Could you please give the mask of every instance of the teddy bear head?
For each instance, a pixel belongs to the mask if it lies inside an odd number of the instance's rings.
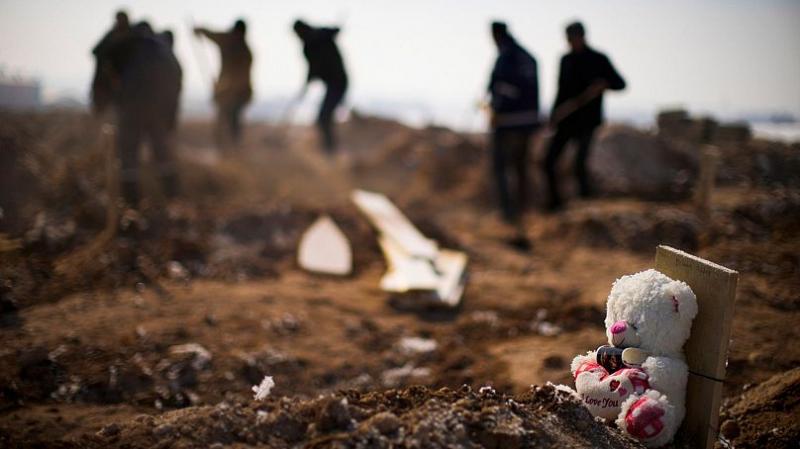
[[[692,321],[697,313],[698,307],[696,298],[690,287],[684,282],[674,280],[655,270],[651,269],[636,274],[624,276],[615,281],[607,300],[607,314],[605,320],[606,333],[610,344],[620,348],[633,347],[640,348],[654,355],[679,355],[690,334]]]

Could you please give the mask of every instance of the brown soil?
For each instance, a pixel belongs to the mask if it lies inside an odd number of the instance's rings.
[[[741,271],[725,391],[724,418],[738,422],[737,448],[791,441],[798,433],[790,426],[798,396],[793,368],[800,362],[800,347],[786,343],[800,338],[800,269],[800,171],[784,169],[797,163],[800,148],[765,142],[726,147],[710,221],[700,219],[686,200],[696,169],[696,158],[684,143],[669,143],[627,128],[607,128],[592,162],[602,195],[595,200],[573,202],[565,212],[552,215],[533,214],[524,227],[534,246],[526,253],[507,245],[511,232],[494,214],[482,138],[435,128],[413,130],[389,121],[357,116],[342,126],[342,138],[354,155],[350,171],[340,168],[316,154],[311,129],[252,126],[242,150],[221,158],[210,146],[210,126],[199,123],[184,124],[179,135],[183,195],[178,201],[164,202],[151,178],[144,178],[148,201],[137,215],[126,216],[121,230],[95,255],[58,272],[56,262],[84,247],[103,230],[107,198],[98,127],[82,114],[4,115],[0,121],[0,208],[0,339],[0,446],[97,447],[192,447],[260,445],[266,447],[415,447],[433,447],[431,440],[457,447],[627,447],[632,444],[589,418],[584,409],[547,388],[530,389],[549,382],[573,385],[567,368],[572,357],[603,343],[604,298],[616,277],[651,267],[655,245],[665,242]],[[427,235],[470,254],[469,281],[463,304],[456,312],[410,307],[377,288],[384,265],[371,228],[346,199],[354,186],[387,193]],[[322,212],[331,214],[354,244],[356,271],[344,279],[310,275],[295,267],[294,252],[301,232]],[[658,163],[687,178],[627,177],[630,168],[648,162],[635,153],[640,141],[654,146]],[[277,384],[266,403],[252,402],[251,386],[271,374]],[[434,339],[437,348],[427,353],[408,352],[399,343],[404,336]],[[760,428],[777,413],[789,414],[777,435]],[[475,393],[488,384],[499,393]]]
[[[415,448],[458,447],[512,448],[549,447],[572,448],[633,448],[639,446],[593,418],[578,400],[551,387],[538,387],[516,397],[510,397],[486,388],[476,392],[465,386],[458,390],[444,389],[434,390],[422,387],[367,393],[348,391],[306,400],[274,397],[262,402],[191,407],[154,416],[141,414],[125,422],[107,424],[94,434],[86,434],[69,441],[62,441],[61,447],[102,448],[134,448],[253,447],[290,448],[299,446],[313,448]]]
[[[784,373],[776,375],[761,384],[747,388],[742,394],[727,399],[721,418],[723,436],[736,448],[787,448],[800,442],[800,368],[795,368]]]

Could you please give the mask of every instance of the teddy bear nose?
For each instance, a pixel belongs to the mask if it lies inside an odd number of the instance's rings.
[[[625,332],[627,328],[627,323],[623,320],[624,321],[619,321],[613,324],[610,329],[612,335],[620,334]]]

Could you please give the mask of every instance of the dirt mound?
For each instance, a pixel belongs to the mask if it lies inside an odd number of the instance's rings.
[[[675,207],[665,207],[649,211],[633,210],[622,205],[611,205],[611,207],[588,207],[582,210],[572,211],[559,217],[544,231],[543,238],[567,238],[592,247],[615,248],[624,248],[632,251],[649,252],[660,243],[694,252],[698,247],[703,229],[702,223],[694,213]]]
[[[678,145],[674,142],[660,139],[648,133],[622,126],[614,126],[602,130],[598,138],[596,147],[590,157],[589,165],[601,191],[607,195],[614,196],[624,195],[653,200],[671,200],[685,198],[689,195],[697,171],[698,149]]]
[[[790,447],[800,441],[800,368],[796,368],[775,376],[760,384],[747,388],[741,395],[727,399],[724,403],[720,421],[722,435],[736,448],[754,448],[765,449]]]
[[[788,187],[797,188],[800,184],[800,143],[789,144],[778,142],[755,140],[747,144],[728,144],[719,146],[720,154],[719,167],[716,180],[723,185],[745,184],[772,188],[779,187]]]
[[[92,288],[108,288],[133,287],[139,284],[158,287],[158,279],[165,277],[177,280],[203,278],[239,281],[247,279],[278,276],[286,267],[294,264],[295,252],[303,232],[320,213],[331,215],[351,241],[358,242],[354,254],[356,269],[363,269],[382,259],[370,226],[354,208],[319,210],[305,208],[263,207],[259,210],[212,215],[192,207],[176,207],[165,211],[149,210],[122,219],[124,228],[91,260],[62,271],[56,269],[57,261],[88,244],[93,236],[89,229],[79,227],[74,220],[56,221],[37,220],[21,241],[19,250],[6,253],[0,262],[0,273],[4,279],[3,302],[23,307],[39,302],[57,299],[67,294]]]
[[[108,424],[96,434],[60,442],[59,447],[156,448],[222,447],[229,445],[266,445],[273,448],[305,447],[314,448],[439,448],[452,447],[475,448],[518,448],[541,447],[564,448],[632,448],[640,446],[594,419],[582,405],[568,394],[546,385],[516,397],[502,395],[487,387],[475,392],[468,388],[432,390],[422,387],[373,393],[344,392],[303,401],[275,397],[259,403],[233,404],[222,403],[213,407],[193,407],[165,414],[155,418],[144,415],[130,421]]]
[[[400,205],[409,208],[434,208],[451,205],[455,201],[472,204],[481,207],[489,205],[492,193],[488,176],[488,151],[480,137],[459,134],[450,130],[432,127],[416,130],[401,127],[392,129],[383,139],[376,141],[370,151],[362,153],[355,163],[354,170],[363,181],[364,186],[392,195]]]

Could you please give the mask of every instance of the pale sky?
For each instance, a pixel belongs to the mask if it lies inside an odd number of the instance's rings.
[[[800,0],[710,0],[662,1],[628,0],[581,1],[483,0],[370,0],[216,1],[132,0],[117,2],[105,0],[0,0],[0,65],[8,72],[40,78],[49,96],[68,94],[86,97],[93,70],[90,48],[111,25],[115,10],[125,8],[133,20],[148,19],[155,29],[171,28],[176,34],[176,53],[184,68],[184,100],[203,100],[210,88],[201,66],[217,67],[216,49],[207,44],[193,47],[187,25],[190,19],[212,28],[227,29],[238,16],[248,20],[248,40],[255,55],[254,84],[257,100],[292,96],[303,82],[306,69],[299,44],[290,27],[295,18],[301,17],[313,24],[343,24],[339,41],[352,82],[347,102],[356,107],[380,101],[419,104],[433,111],[466,111],[482,95],[495,52],[488,30],[491,19],[504,19],[519,42],[538,58],[543,107],[549,108],[555,94],[559,56],[566,50],[563,27],[576,18],[585,23],[590,44],[607,54],[629,83],[627,91],[607,96],[608,115],[636,112],[650,114],[661,107],[676,106],[728,116],[746,112],[786,111],[800,116]]]

